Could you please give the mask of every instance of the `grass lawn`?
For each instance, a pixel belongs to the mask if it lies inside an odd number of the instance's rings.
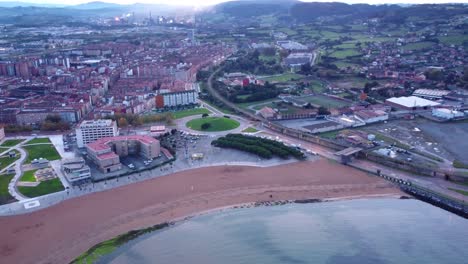
[[[18,186],[18,189],[20,193],[27,197],[31,198],[40,196],[64,190],[64,188],[62,184],[58,178],[42,182],[37,186],[35,187]]]
[[[24,141],[26,139],[8,139],[10,140],[6,140],[0,145],[3,147],[11,147],[15,146],[20,143]]]
[[[51,143],[51,142],[49,138],[35,138],[27,142],[27,144],[31,144],[46,143]]]
[[[186,126],[189,128],[200,131],[212,132],[221,131],[231,130],[237,128],[241,124],[235,120],[229,118],[221,117],[205,117],[207,118],[202,118],[194,119],[188,122],[187,122]],[[206,129],[202,129],[202,125],[206,123],[211,125]]]
[[[465,42],[463,41],[468,41],[468,36],[461,34],[457,35],[452,35],[439,37],[439,39],[442,43],[447,44],[461,45]]]
[[[271,56],[264,55],[260,55],[259,58],[262,61],[267,62],[271,61],[276,62],[280,62],[280,58],[279,57],[275,55]]]
[[[181,111],[173,112],[174,118],[177,119],[183,118],[189,116],[206,114],[210,114],[211,113],[208,109],[204,108],[195,108],[193,109],[183,110]]]
[[[31,162],[32,160],[40,158],[44,158],[50,161],[52,160],[56,160],[61,159],[61,157],[55,148],[52,144],[46,144],[42,145],[36,145],[24,146],[24,149],[29,153],[25,162],[26,164]]]
[[[287,72],[289,73],[285,73],[278,75],[272,76],[259,78],[259,79],[270,82],[288,82],[292,80],[297,80],[303,78],[303,75]]]
[[[0,175],[0,204],[6,204],[15,201],[15,199],[10,195],[8,190],[8,186],[10,182],[14,176],[14,174],[2,174],[4,175]]]
[[[326,88],[324,84],[321,82],[317,80],[314,80],[309,82],[309,87],[307,87],[313,91],[313,92],[317,93],[321,93],[325,92]]]
[[[461,194],[465,196],[468,196],[468,191],[461,190],[452,188],[448,188],[449,190],[454,191]]]
[[[245,129],[241,132],[248,133],[253,133],[258,132],[258,130],[252,127],[249,127]]]
[[[340,130],[337,130],[333,131],[325,132],[317,134],[320,137],[330,139],[336,139],[336,138],[339,134],[342,131]]]
[[[31,182],[36,182],[36,177],[35,179],[34,173],[38,170],[31,170],[29,171],[25,171],[20,179],[20,181]]]
[[[1,157],[0,158],[0,170],[4,169],[5,168],[20,158],[20,153],[18,151],[14,150],[16,153],[16,157],[12,158],[9,157],[8,154]]]
[[[335,108],[347,106],[350,104],[348,102],[335,99],[325,96],[317,95],[319,96],[309,96],[301,98],[303,100],[310,103],[328,108]]]
[[[426,41],[427,42],[420,42],[410,43],[401,47],[404,49],[407,50],[420,50],[430,48],[435,44],[434,42],[430,42]]]
[[[348,57],[362,55],[362,54],[359,50],[355,49],[346,49],[342,50],[337,50],[328,55],[331,57],[333,57],[339,59],[343,59]]]
[[[266,106],[271,106],[270,104],[276,101],[281,101],[277,98],[271,98],[273,99],[269,99],[260,101],[256,101],[244,103],[235,104],[238,106],[244,109],[245,109],[249,110],[249,106],[255,106],[252,108],[258,110]]]

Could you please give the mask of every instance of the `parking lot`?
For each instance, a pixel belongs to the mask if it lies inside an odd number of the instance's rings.
[[[173,165],[176,170],[180,170],[204,166],[232,164],[249,165],[254,165],[252,164],[263,166],[272,166],[297,161],[294,159],[285,160],[278,158],[273,158],[268,160],[262,159],[255,155],[237,150],[231,149],[222,149],[211,146],[211,142],[219,136],[195,135],[191,135],[179,132],[171,137],[176,146],[177,159]],[[200,154],[204,157],[198,159],[191,156],[194,154]]]
[[[437,123],[423,119],[416,119],[414,120],[398,120],[366,126],[363,130],[370,132],[374,132],[397,139],[402,143],[428,152],[449,160],[458,159],[462,161],[468,162],[468,140],[468,123]]]

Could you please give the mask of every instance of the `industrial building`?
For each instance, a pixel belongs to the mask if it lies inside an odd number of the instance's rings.
[[[450,91],[445,90],[429,89],[418,89],[413,92],[413,96],[417,96],[422,98],[431,99],[441,99],[451,93],[450,92]]]
[[[131,155],[139,155],[147,159],[157,158],[160,154],[160,142],[157,140],[149,136],[134,135],[132,136],[119,136],[102,138],[86,145],[87,153],[90,158],[97,166],[101,172],[106,173],[116,171],[121,169],[120,157],[125,157]]]
[[[387,99],[386,99],[385,103],[390,106],[398,109],[407,110],[422,110],[422,109],[426,110],[436,106],[440,106],[440,103],[414,96],[409,96],[407,97],[394,97]]]
[[[436,108],[432,109],[432,115],[436,117],[449,120],[452,119],[456,118],[460,118],[464,117],[464,113],[463,112],[445,108]]]
[[[299,67],[302,65],[311,63],[313,58],[313,54],[311,53],[293,53],[284,59],[284,64],[290,67]]]
[[[118,135],[118,130],[116,122],[112,120],[108,119],[103,119],[99,120],[90,120],[84,121],[76,128],[76,132],[77,144],[80,149],[86,146],[86,144],[91,143],[99,139],[107,137],[113,137]]]

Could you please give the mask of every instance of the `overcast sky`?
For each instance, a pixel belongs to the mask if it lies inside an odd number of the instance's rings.
[[[158,3],[182,5],[189,5],[193,6],[202,5],[209,5],[216,4],[221,2],[225,2],[228,0],[95,0],[98,1],[116,3],[120,4],[145,3]],[[452,3],[456,2],[461,3],[468,3],[468,0],[301,0],[304,2],[331,2],[360,3],[376,4],[393,3],[409,3],[413,4],[422,3]],[[94,0],[17,0],[15,1],[25,2],[47,4],[67,4],[72,5],[90,2]],[[0,0],[0,2],[9,2],[14,0]]]

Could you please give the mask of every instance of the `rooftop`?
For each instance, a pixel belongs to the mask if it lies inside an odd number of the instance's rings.
[[[107,137],[99,139],[98,140],[93,142],[86,145],[88,149],[96,152],[106,150],[111,150],[111,148],[109,144],[115,141],[119,141],[134,140],[138,141],[144,144],[150,144],[158,142],[159,141],[151,137],[142,135],[132,135],[130,136],[125,136]]]
[[[436,106],[440,105],[439,103],[429,100],[414,96],[409,96],[407,97],[395,97],[387,99],[386,101],[403,106],[408,108],[415,107],[421,107]]]

